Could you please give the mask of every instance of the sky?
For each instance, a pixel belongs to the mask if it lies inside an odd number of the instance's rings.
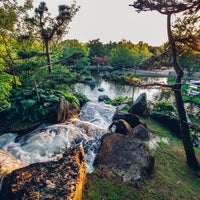
[[[68,33],[64,39],[77,39],[81,42],[87,42],[90,40],[98,39],[99,38],[101,42],[106,43],[110,41],[115,42],[121,41],[123,39],[129,40],[135,44],[142,41],[154,46],[158,46],[162,44],[167,41],[166,16],[158,13],[156,11],[152,12],[145,12],[137,13],[133,8],[128,5],[133,3],[133,0],[76,0],[77,5],[81,7],[69,25],[70,28]],[[74,1],[70,0],[44,0],[46,3],[52,16],[56,16],[58,12],[58,5],[66,4],[69,5]],[[34,0],[34,5],[38,6],[41,0]]]

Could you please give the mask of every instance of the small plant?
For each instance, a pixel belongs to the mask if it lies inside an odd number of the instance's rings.
[[[139,86],[143,83],[142,82],[139,78],[126,76],[124,78],[125,82],[129,84],[130,85],[135,86]]]
[[[130,98],[126,96],[127,97],[125,97],[119,96],[121,97],[117,97],[112,100],[106,100],[105,102],[106,104],[110,104],[114,106],[116,106],[120,105],[124,103],[128,103],[126,102],[130,101]]]
[[[164,101],[157,101],[154,105],[152,112],[159,112],[164,114],[173,115],[174,117],[176,109],[175,108],[172,102]]]
[[[173,77],[168,77],[168,82],[167,80],[168,84],[174,84],[175,82],[175,78]]]

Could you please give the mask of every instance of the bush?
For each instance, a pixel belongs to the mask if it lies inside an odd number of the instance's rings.
[[[56,90],[46,90],[40,89],[36,90],[28,89],[24,89],[20,88],[22,89],[13,90],[12,92],[11,101],[11,105],[10,109],[7,110],[7,114],[6,116],[7,120],[15,119],[19,119],[21,121],[33,122],[45,120],[51,106],[52,105],[57,102],[63,97],[68,101],[73,104],[78,111],[79,107],[79,101],[74,95],[69,93],[66,91],[64,92]]]
[[[176,110],[172,102],[164,101],[159,101],[155,102],[155,103],[153,107],[152,112],[157,112],[161,113],[175,116],[176,114]]]
[[[108,100],[104,102],[107,104],[110,104],[114,106],[116,106],[120,105],[124,103],[126,103],[131,100],[130,98],[126,96],[126,97],[119,96],[121,97],[117,97],[112,100]]]

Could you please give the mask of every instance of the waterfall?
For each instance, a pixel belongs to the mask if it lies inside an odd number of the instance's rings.
[[[21,161],[24,165],[29,165],[33,163],[50,161],[59,159],[68,147],[83,146],[85,153],[86,164],[87,172],[93,172],[93,163],[99,147],[101,137],[108,132],[108,127],[111,122],[115,109],[114,107],[96,103],[88,102],[82,109],[80,115],[80,119],[72,119],[66,123],[60,124],[54,124],[52,125],[44,124],[33,131],[25,135],[20,137],[16,134],[11,133],[7,133],[0,136],[0,148],[9,152]]]

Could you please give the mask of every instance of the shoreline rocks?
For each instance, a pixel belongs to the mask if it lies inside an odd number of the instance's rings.
[[[82,193],[86,178],[86,170],[83,147],[79,147],[75,149],[71,148],[67,149],[63,156],[60,160],[41,163],[36,163],[20,169],[14,170],[11,174],[6,176],[3,181],[2,188],[0,195],[0,200],[8,200],[15,199],[28,200],[26,199],[32,200],[41,199],[39,200],[49,199],[56,200],[54,199],[81,200],[82,198]]]

